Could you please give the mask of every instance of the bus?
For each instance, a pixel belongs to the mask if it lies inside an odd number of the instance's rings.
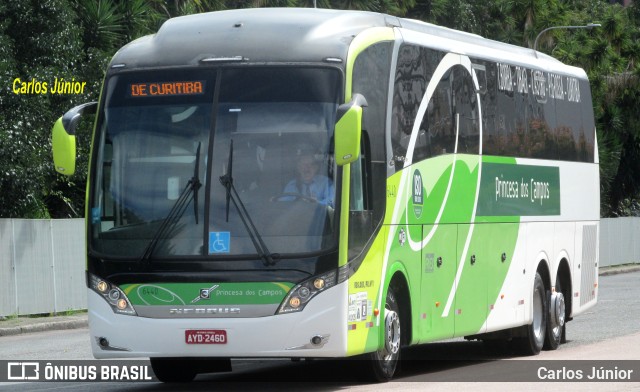
[[[86,211],[88,311],[92,350],[96,358],[149,357],[156,376],[163,381],[191,381],[198,373],[230,370],[230,358],[365,358],[358,362],[374,380],[385,381],[394,375],[403,347],[459,337],[488,343],[505,342],[530,355],[557,348],[566,338],[566,323],[596,304],[598,288],[599,164],[591,95],[586,72],[541,53],[430,24],[377,13],[338,10],[281,8],[232,10],[171,18],[155,34],[138,39],[121,48],[110,61],[99,100],[70,109],[52,128],[55,170],[68,175],[75,171],[75,130],[81,117],[95,112]]]

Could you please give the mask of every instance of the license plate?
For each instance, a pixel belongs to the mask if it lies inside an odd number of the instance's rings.
[[[186,344],[227,344],[227,334],[225,330],[185,330],[185,340]]]

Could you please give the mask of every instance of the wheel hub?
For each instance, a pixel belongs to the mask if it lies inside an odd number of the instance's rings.
[[[542,296],[543,294],[538,290],[534,291],[533,304],[533,332],[536,338],[536,340],[541,341],[541,339],[544,339],[543,334],[543,325],[544,315],[543,311],[544,305],[544,299]]]
[[[551,318],[551,323],[553,328],[562,327],[565,322],[565,303],[563,294],[560,292],[556,292],[551,295],[551,306],[550,310]]]
[[[397,313],[393,311],[387,310],[385,318],[385,349],[389,355],[393,355],[397,354],[400,348],[400,320]]]

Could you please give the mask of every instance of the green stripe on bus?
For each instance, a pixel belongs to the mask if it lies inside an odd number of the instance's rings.
[[[132,305],[188,305],[195,303],[202,305],[280,304],[293,285],[294,284],[279,282],[244,282],[240,283],[160,283],[126,284],[121,286]]]

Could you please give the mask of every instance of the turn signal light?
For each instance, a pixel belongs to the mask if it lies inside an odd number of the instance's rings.
[[[289,305],[293,308],[297,308],[299,307],[301,303],[300,298],[296,297],[291,297],[289,301]]]
[[[340,277],[346,280],[349,275],[345,272],[347,269],[345,265],[338,270],[332,270],[321,275],[317,275],[299,283],[291,289],[281,304],[277,314],[302,311],[309,302],[318,294],[342,282],[337,278]]]
[[[115,313],[119,314],[136,316],[136,312],[123,291],[116,285],[91,273],[87,273],[88,283],[88,287],[103,298],[109,305]]]

